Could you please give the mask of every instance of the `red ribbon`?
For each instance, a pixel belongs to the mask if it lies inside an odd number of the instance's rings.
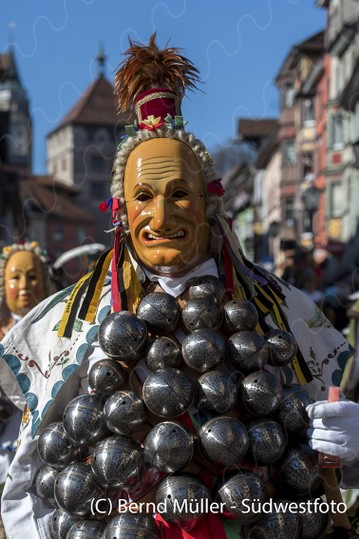
[[[121,300],[119,284],[119,278],[117,266],[119,258],[120,250],[120,246],[122,233],[122,229],[119,225],[115,228],[114,249],[111,268],[112,270],[111,286],[112,306],[113,312],[117,312],[121,311]]]
[[[207,191],[209,194],[213,194],[218,196],[221,197],[224,195],[225,191],[221,183],[221,179],[217,179],[212,181],[207,185]]]
[[[166,539],[228,539],[223,525],[218,515],[213,513],[209,513],[197,522],[195,526],[188,531],[181,529],[177,526],[166,522],[159,513],[156,515],[155,519],[160,528],[161,538]]]

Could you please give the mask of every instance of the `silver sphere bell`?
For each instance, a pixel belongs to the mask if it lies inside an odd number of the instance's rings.
[[[220,327],[222,320],[222,313],[219,305],[210,297],[204,297],[196,298],[188,301],[182,310],[182,320],[185,326],[189,331],[193,331],[197,329],[207,328],[215,330]]]
[[[245,527],[244,532],[246,539],[302,539],[302,525],[301,516],[300,514],[287,511],[280,511],[267,514],[264,515],[260,521],[253,524],[251,526]]]
[[[207,328],[205,329],[199,329],[186,336],[182,343],[182,355],[185,362],[191,369],[201,373],[208,371],[218,366],[225,358],[225,341],[218,333],[213,330]]]
[[[140,482],[144,474],[144,466],[143,455],[141,451],[140,446],[131,440],[122,436],[111,436],[98,443],[94,449],[91,464],[93,474],[99,484],[105,488],[116,489],[126,489]]]
[[[52,513],[49,526],[52,539],[61,539],[66,538],[67,533],[74,524],[79,521],[79,517],[71,515],[67,512],[62,509],[57,509]]]
[[[159,539],[160,537],[159,529],[156,524],[154,518],[150,515],[143,513],[134,514],[130,512],[126,512],[115,516],[108,522],[101,538],[102,539]]]
[[[160,423],[153,427],[144,440],[144,458],[149,467],[153,467],[168,474],[172,474],[181,470],[191,461],[193,454],[194,442],[194,438],[192,434],[189,430],[182,426],[173,422],[168,421]]]
[[[168,367],[178,368],[181,363],[181,352],[179,347],[175,341],[165,336],[160,336],[151,345],[147,353],[146,360],[146,364],[151,371],[154,371]]]
[[[128,390],[123,390],[115,393],[106,400],[103,410],[105,422],[110,431],[117,434],[128,436],[141,430],[147,419],[145,402],[135,392]]]
[[[166,522],[179,525],[181,529],[190,530],[206,512],[206,506],[211,502],[210,493],[206,486],[198,479],[194,477],[185,475],[179,476],[169,476],[160,483],[156,493],[156,506],[160,503],[164,511],[160,513]]]
[[[268,360],[269,354],[268,346],[264,338],[260,335],[252,331],[243,330],[232,335],[227,342],[227,356],[234,368],[246,374],[255,371],[263,369]]]
[[[250,374],[241,381],[240,391],[241,399],[245,407],[253,414],[257,416],[267,416],[276,410],[282,400],[283,394],[282,386],[275,376],[268,372],[264,371],[258,371]]]
[[[313,492],[321,485],[321,474],[317,458],[317,453],[311,449],[307,444],[301,444],[286,451],[281,459],[271,466],[271,476],[276,486],[280,488],[282,492],[298,496],[306,496],[310,497]]]
[[[81,446],[92,446],[110,433],[104,421],[104,417],[102,409],[103,405],[102,399],[94,395],[88,395],[84,394],[74,398],[66,407],[64,411],[63,420],[64,428],[67,434],[74,444]]]
[[[238,464],[240,460],[244,456],[248,449],[249,443],[248,433],[244,425],[236,419],[231,417],[215,417],[204,424],[201,428],[198,434],[199,438],[199,449],[204,458],[210,462],[224,467]]]
[[[268,362],[270,365],[277,366],[281,367],[286,365],[291,362],[296,355],[297,351],[297,344],[294,338],[290,333],[276,329],[274,329],[265,335],[265,338],[269,348],[269,358]]]
[[[71,527],[66,536],[66,539],[102,539],[102,534],[106,526],[106,523],[101,521],[95,520],[83,520],[77,522]]]
[[[305,389],[298,385],[290,386],[284,385],[283,388],[283,399],[280,404],[275,413],[275,416],[278,422],[282,425],[284,429],[290,433],[300,433],[307,430],[309,426],[309,418],[305,408],[313,401],[309,397]]]
[[[180,319],[180,307],[176,299],[169,294],[162,292],[152,292],[154,293],[147,294],[141,301],[138,307],[137,314],[139,318],[145,321],[152,333],[168,333],[174,331],[176,328]]]
[[[205,275],[201,277],[196,277],[192,278],[187,281],[186,285],[189,289],[189,298],[192,299],[206,297],[210,297],[220,305],[221,305],[224,299],[225,299],[226,291],[225,287],[221,280],[214,276],[210,275]]]
[[[37,446],[40,459],[45,463],[55,468],[60,469],[75,461],[79,453],[79,449],[73,445],[65,430],[62,422],[53,422],[46,427],[39,436]]]
[[[103,359],[96,362],[91,368],[88,377],[88,383],[93,392],[100,396],[110,395],[115,391],[122,389],[125,385],[127,377],[125,369],[114,359]]]
[[[256,464],[260,466],[264,466],[276,462],[282,455],[285,449],[287,441],[285,434],[280,424],[271,419],[260,419],[250,422],[247,426],[249,441],[249,445],[251,454],[254,459]]]
[[[248,474],[243,472],[235,475],[228,480],[219,488],[218,492],[221,500],[225,505],[227,511],[236,518],[241,526],[254,522],[262,518],[262,516],[259,511],[248,510],[248,503],[255,499],[260,505],[268,500],[265,484],[259,477],[254,474]]]
[[[147,342],[147,327],[144,321],[131,312],[125,311],[120,311],[107,316],[101,324],[99,330],[99,343],[101,348],[105,354],[112,358],[130,362],[141,358],[141,353]]]
[[[35,490],[37,495],[44,503],[50,507],[58,508],[54,495],[54,486],[58,471],[48,466],[43,466],[39,471],[36,476],[35,483]]]
[[[228,375],[218,370],[215,370],[204,373],[197,381],[195,396],[195,401],[199,409],[206,411],[214,411],[220,413],[225,413],[236,405],[238,397],[238,390],[235,378],[235,373]]]
[[[59,507],[72,515],[84,517],[91,515],[91,502],[95,499],[103,496],[103,492],[95,480],[91,471],[90,465],[82,462],[72,464],[59,472],[55,481],[55,499]]]
[[[258,313],[254,305],[249,301],[236,299],[228,302],[223,306],[223,312],[224,318],[223,327],[230,333],[234,333],[240,331],[247,330],[251,331],[254,330],[258,322]]]
[[[303,528],[302,535],[302,539],[320,539],[327,528],[329,524],[329,513],[322,511],[310,511],[306,510],[305,512],[301,512],[301,517]],[[320,504],[323,500],[320,498],[318,501]],[[314,500],[311,501],[314,502]]]
[[[181,370],[170,368],[162,369],[150,374],[146,379],[143,385],[143,399],[149,410],[160,417],[171,418],[177,417],[186,412],[193,402],[194,392],[194,387],[192,382]]]

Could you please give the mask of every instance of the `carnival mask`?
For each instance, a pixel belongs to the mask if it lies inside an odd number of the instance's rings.
[[[11,255],[6,265],[5,272],[5,299],[8,309],[14,313],[23,316],[29,312],[32,308],[45,298],[44,272],[41,260],[36,254],[30,251],[18,251]]]
[[[210,226],[206,218],[206,202],[203,176],[197,157],[190,147],[181,141],[171,139],[159,138],[146,141],[138,145],[130,154],[126,164],[124,179],[124,188],[129,227],[133,245],[139,259],[146,267],[155,272],[175,276],[183,275],[209,257]]]

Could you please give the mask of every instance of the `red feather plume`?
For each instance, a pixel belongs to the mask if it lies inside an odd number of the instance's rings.
[[[172,47],[160,50],[156,43],[156,32],[151,36],[148,46],[134,42],[129,39],[130,47],[124,54],[124,59],[119,65],[114,80],[119,112],[133,111],[137,97],[143,91],[158,87],[164,87],[170,90],[182,99],[187,89],[192,90],[197,88],[196,84],[200,82],[199,72],[192,62],[180,54],[182,49]]]

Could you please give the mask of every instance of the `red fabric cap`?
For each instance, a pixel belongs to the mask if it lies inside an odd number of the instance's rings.
[[[150,116],[153,115],[155,118],[160,117],[163,121],[169,113],[173,119],[176,115],[180,115],[179,100],[178,96],[170,90],[166,88],[152,88],[141,93],[136,100],[136,113],[139,125]]]

